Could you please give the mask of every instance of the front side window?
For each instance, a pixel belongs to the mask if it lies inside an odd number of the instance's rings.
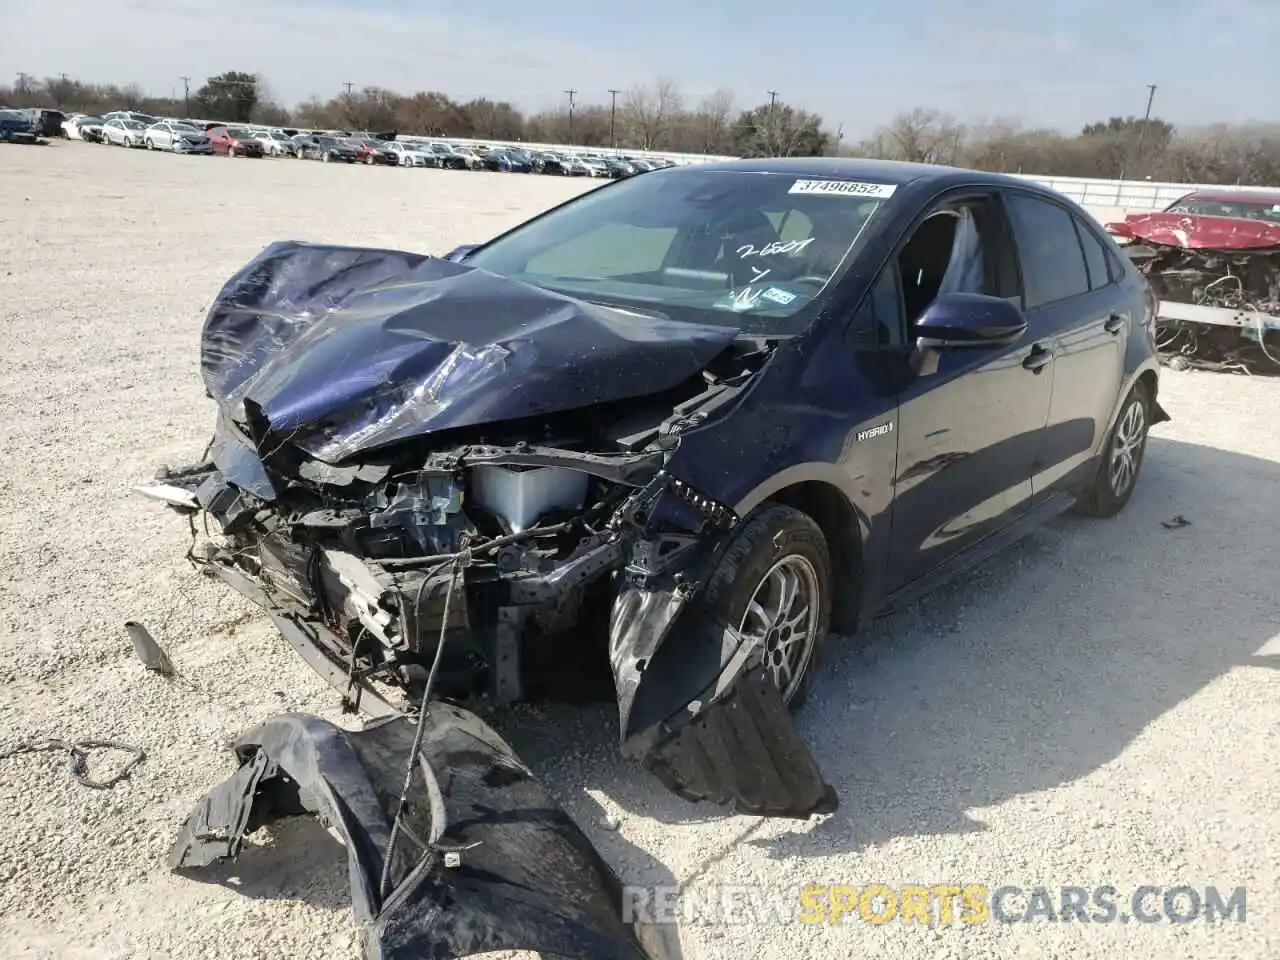
[[[893,192],[893,185],[804,180],[778,173],[683,170],[676,174],[623,180],[590,193],[476,250],[466,259],[469,264],[540,287],[603,302],[656,308],[676,319],[741,326],[748,331],[786,335],[803,331],[832,281],[855,252],[866,227]]]
[[[1063,207],[1027,194],[1015,193],[1008,196],[1008,207],[1022,268],[1026,308],[1050,304],[1089,292],[1090,286],[1084,251],[1074,223],[1074,216]]]

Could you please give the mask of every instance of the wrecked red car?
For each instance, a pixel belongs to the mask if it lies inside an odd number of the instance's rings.
[[[1106,228],[1147,278],[1159,303],[1157,313],[1158,348],[1172,365],[1241,370],[1268,369],[1280,373],[1280,191],[1223,188],[1189,193],[1163,211],[1128,215],[1123,222],[1107,223]]]

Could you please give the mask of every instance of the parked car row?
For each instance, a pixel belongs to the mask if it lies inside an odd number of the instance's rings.
[[[235,157],[264,157],[305,159],[339,163],[464,170],[481,170],[567,176],[620,178],[675,164],[669,159],[591,151],[532,151],[517,145],[464,144],[441,139],[366,132],[306,130],[248,125],[236,125],[191,119],[158,118],[132,111],[116,111],[100,116],[78,115],[65,120],[61,127],[68,138],[132,148]]]

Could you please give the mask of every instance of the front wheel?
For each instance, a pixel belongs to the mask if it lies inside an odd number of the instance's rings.
[[[703,600],[712,616],[736,627],[743,638],[759,645],[765,670],[779,688],[784,703],[793,711],[803,704],[814,676],[819,652],[828,632],[832,605],[830,595],[832,576],[829,547],[822,531],[809,515],[786,505],[768,504],[747,518],[734,535],[707,582]]]
[[[1093,483],[1078,505],[1079,512],[1089,516],[1104,518],[1113,517],[1121,511],[1132,496],[1144,456],[1150,424],[1151,398],[1145,384],[1139,381],[1132,389],[1125,399],[1103,452],[1101,464]]]

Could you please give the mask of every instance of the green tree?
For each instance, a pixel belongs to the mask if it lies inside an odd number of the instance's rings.
[[[241,71],[229,71],[208,78],[203,86],[195,93],[194,99],[205,119],[216,120],[232,123],[250,123],[258,102],[258,78],[253,74]]]
[[[767,104],[742,112],[733,127],[731,137],[734,153],[743,157],[777,156],[821,156],[825,153],[828,136],[822,129],[822,118],[818,115],[781,103]]]

